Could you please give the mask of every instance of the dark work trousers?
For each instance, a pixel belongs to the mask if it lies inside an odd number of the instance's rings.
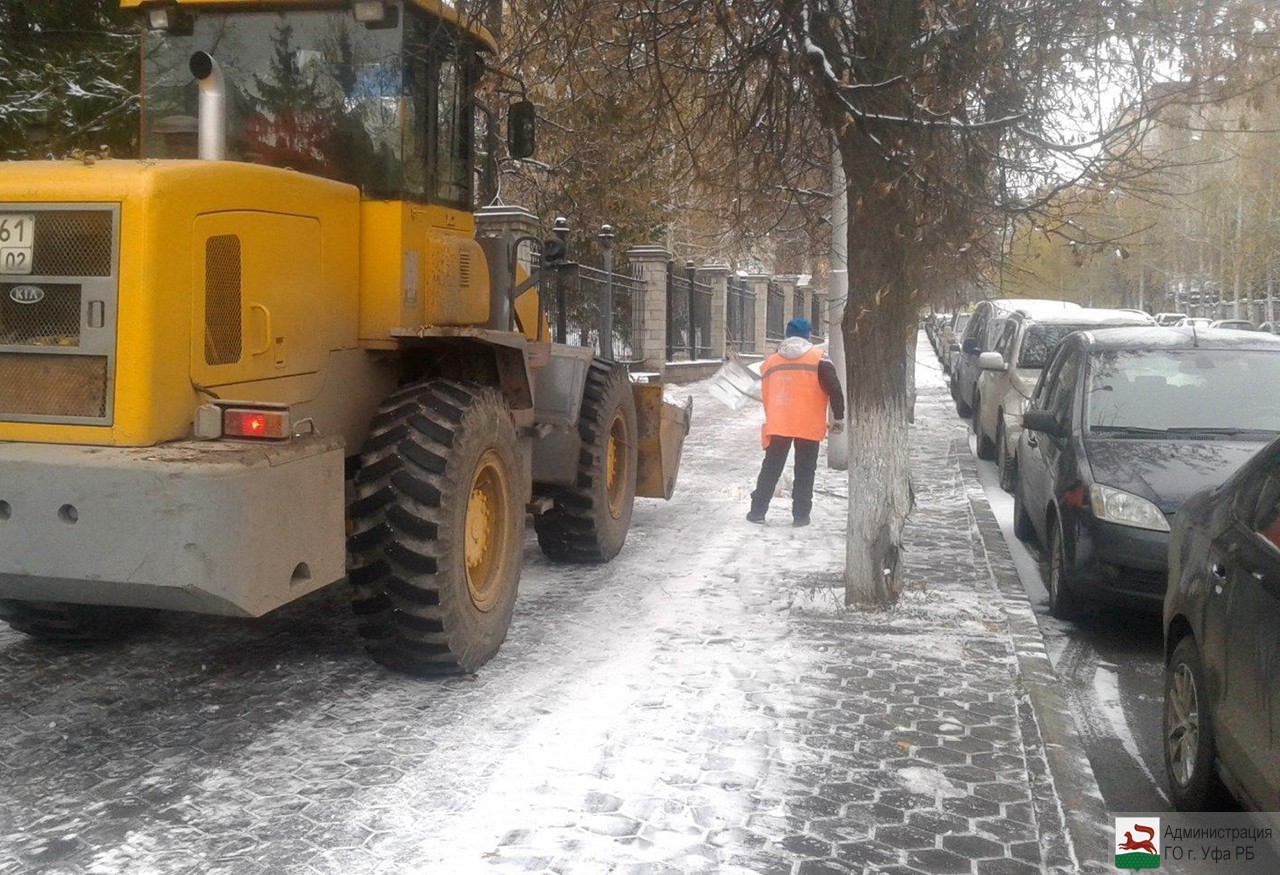
[[[795,445],[794,481],[792,492],[792,511],[794,519],[808,519],[811,511],[814,480],[820,445],[819,441],[773,435],[770,439],[758,478],[756,488],[751,495],[751,512],[762,514],[767,510],[778,481],[783,471],[791,446]]]

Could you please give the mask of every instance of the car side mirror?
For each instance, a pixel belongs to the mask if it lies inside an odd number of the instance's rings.
[[[511,105],[508,111],[507,125],[508,151],[511,157],[517,159],[529,158],[535,152],[536,114],[534,104],[526,99]]]
[[[977,340],[973,338],[963,339],[961,346],[962,351],[967,354],[976,354],[980,352]]]
[[[979,355],[977,362],[979,369],[993,371],[1004,371],[1006,368],[1006,364],[1002,356],[999,352],[984,352]]]
[[[1022,423],[1024,430],[1041,432],[1053,437],[1065,437],[1066,430],[1062,424],[1052,412],[1043,410],[1028,410],[1023,415]]]

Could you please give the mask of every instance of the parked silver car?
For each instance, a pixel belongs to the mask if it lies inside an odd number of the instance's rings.
[[[981,370],[976,389],[977,401],[973,408],[973,423],[979,459],[996,459],[1000,471],[1002,487],[1011,491],[1016,464],[1016,449],[1022,426],[1022,414],[1049,357],[1060,341],[1073,331],[1093,328],[1153,325],[1155,320],[1148,314],[1127,310],[1087,308],[1047,313],[1036,318],[1018,311],[1006,320],[993,350],[979,355],[978,364]]]
[[[960,339],[971,317],[971,313],[963,312],[952,313],[951,321],[940,329],[938,353],[944,372],[950,374],[955,356],[959,353],[960,345]]]
[[[1045,315],[1082,309],[1077,303],[1040,299],[1006,298],[984,301],[977,304],[964,332],[958,352],[952,357],[950,389],[959,415],[966,418],[972,415],[979,369],[976,360],[981,353],[993,349],[1003,327],[1003,321],[1012,313],[1020,311],[1029,316]]]

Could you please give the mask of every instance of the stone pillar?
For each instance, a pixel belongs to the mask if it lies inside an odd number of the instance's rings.
[[[476,239],[507,236],[513,240],[525,235],[540,240],[540,224],[538,218],[522,206],[485,206],[475,211],[475,235]],[[531,270],[531,256],[534,246],[525,246],[518,262],[526,272]]]
[[[774,281],[781,287],[783,294],[783,317],[784,333],[786,323],[797,316],[803,317],[805,315],[795,313],[794,303],[795,293],[798,281],[798,277],[794,275],[783,275],[774,277]]]
[[[728,284],[730,269],[728,265],[713,263],[698,268],[698,279],[709,284],[712,290],[710,328],[710,344],[713,358],[725,358],[727,353],[727,316]]]
[[[643,323],[639,328],[643,351],[643,369],[661,375],[665,373],[667,306],[667,278],[668,264],[674,256],[662,246],[638,246],[627,249],[627,259],[645,285],[643,316]]]
[[[511,297],[521,269],[525,275],[532,274],[532,256],[537,244],[516,245],[516,241],[523,237],[531,237],[538,242],[540,230],[538,218],[522,206],[488,206],[475,212],[475,238],[484,251],[490,273],[489,310],[486,327],[504,331],[512,330],[516,327],[515,304]]]
[[[819,320],[813,318],[813,311],[814,289],[808,282],[797,284],[797,291],[801,297],[802,313],[800,315],[811,322],[811,335],[819,335],[823,334],[821,325]]]
[[[755,323],[754,350],[756,354],[765,356],[771,353],[767,336],[767,316],[768,294],[770,277],[766,275],[750,275],[745,278],[755,297]]]
[[[814,332],[830,340],[831,323],[831,315],[828,311],[827,303],[828,297],[825,291],[815,288],[811,290],[818,312],[818,321],[814,326]]]

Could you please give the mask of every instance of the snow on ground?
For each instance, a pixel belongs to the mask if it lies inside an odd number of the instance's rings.
[[[707,381],[669,392],[693,400],[693,423],[673,500],[638,500],[626,546],[607,566],[559,566],[547,562],[529,536],[513,625],[500,654],[476,676],[430,681],[399,677],[373,666],[357,645],[339,588],[251,624],[188,616],[119,651],[84,654],[56,668],[71,681],[42,681],[33,668],[47,658],[0,632],[0,658],[18,732],[34,740],[51,718],[77,727],[59,740],[40,739],[61,768],[32,763],[0,812],[0,837],[21,853],[61,853],[71,872],[239,872],[248,860],[264,871],[471,873],[476,871],[645,872],[773,872],[755,853],[823,857],[836,841],[863,841],[878,827],[872,796],[954,820],[945,805],[967,802],[980,779],[993,786],[1006,830],[1034,838],[1010,647],[1000,605],[975,557],[975,527],[948,441],[965,434],[926,355],[919,356],[916,443],[928,444],[914,490],[929,527],[909,525],[906,546],[907,590],[894,610],[853,614],[842,606],[847,479],[820,459],[810,528],[791,527],[788,469],[763,527],[744,520],[761,459],[759,406],[732,411],[712,399]],[[1014,841],[973,814],[958,818],[1003,847]],[[830,800],[817,794],[823,783],[864,791],[871,796]],[[46,822],[25,799],[39,800],[55,814]],[[826,816],[831,836],[803,833]],[[914,755],[922,746],[939,750],[936,763]],[[968,757],[990,757],[990,767],[970,769]],[[108,771],[105,784],[79,778]],[[875,853],[900,854],[881,842]]]

